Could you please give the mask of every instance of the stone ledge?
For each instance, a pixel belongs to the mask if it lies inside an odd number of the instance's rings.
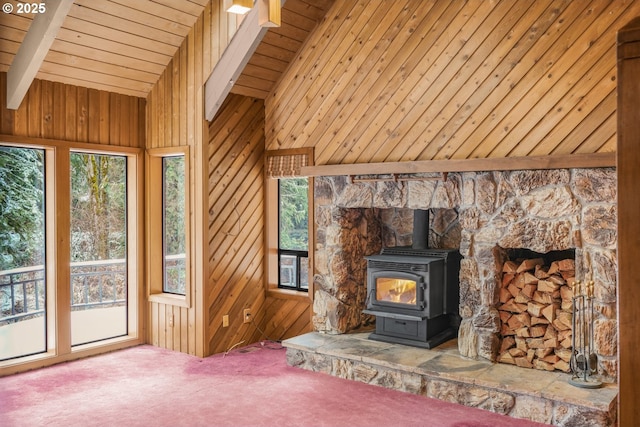
[[[608,384],[600,389],[581,389],[568,384],[569,374],[526,369],[504,364],[496,364],[483,360],[470,360],[459,355],[456,340],[450,341],[434,349],[430,350],[369,340],[367,333],[331,335],[314,332],[286,340],[282,343],[287,349],[287,361],[289,365],[323,373],[460,404],[537,422],[560,426],[590,426],[607,427],[616,425],[617,384]]]

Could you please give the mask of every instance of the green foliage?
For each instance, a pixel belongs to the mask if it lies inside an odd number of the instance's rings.
[[[126,250],[126,158],[120,156],[88,154],[84,153],[72,153],[70,157],[71,169],[71,227],[72,231],[71,242],[71,255],[72,261],[100,260],[124,258]]]
[[[43,263],[44,244],[44,150],[16,148],[10,147],[0,147],[0,270],[16,268]]]
[[[164,237],[165,255],[183,254],[186,252],[185,219],[185,167],[184,156],[176,156],[163,158],[163,181]]]
[[[308,182],[307,178],[292,178],[290,179],[280,179],[279,184],[280,210],[279,214],[280,220],[279,230],[280,240],[280,248],[292,250],[308,250]]]

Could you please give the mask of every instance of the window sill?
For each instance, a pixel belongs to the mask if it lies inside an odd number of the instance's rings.
[[[310,303],[312,300],[311,290],[310,292],[303,292],[285,289],[275,287],[267,289],[267,297],[282,299],[287,299]]]
[[[164,293],[158,293],[156,294],[150,294],[148,298],[150,302],[159,303],[169,305],[177,306],[187,308],[191,308],[187,300],[186,296]]]

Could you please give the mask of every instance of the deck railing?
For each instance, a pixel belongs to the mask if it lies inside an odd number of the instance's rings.
[[[45,304],[45,292],[44,265],[33,266],[8,270],[0,271],[0,324],[11,323],[20,319],[40,314],[44,312]]]
[[[71,310],[78,310],[86,309],[98,306],[112,306],[121,305],[126,302],[126,259],[117,259],[115,260],[87,261],[71,263]],[[45,269],[43,265],[33,266],[0,271],[0,324],[5,324],[40,315],[44,312],[46,305]]]

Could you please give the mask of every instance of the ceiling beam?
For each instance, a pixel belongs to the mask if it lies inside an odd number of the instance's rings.
[[[7,73],[7,109],[18,109],[31,84],[38,72],[61,26],[73,3],[73,0],[47,0],[45,13],[36,14],[19,48]]]
[[[207,80],[205,84],[205,116],[208,121],[212,120],[224,101],[247,64],[269,28],[260,24],[260,7],[253,7],[251,11],[245,15],[244,19]],[[284,5],[286,0],[282,0],[280,5]]]

